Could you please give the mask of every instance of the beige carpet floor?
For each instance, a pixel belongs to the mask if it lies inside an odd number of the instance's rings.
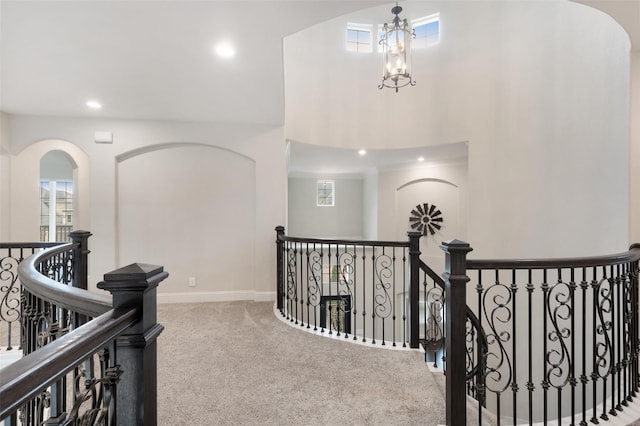
[[[414,351],[396,351],[358,345],[312,335],[283,323],[274,315],[272,302],[242,302],[158,305],[158,321],[166,327],[158,341],[158,425],[431,425],[444,424],[445,408],[443,394],[423,360],[422,354]]]

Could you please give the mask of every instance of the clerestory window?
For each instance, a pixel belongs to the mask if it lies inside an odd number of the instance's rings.
[[[421,18],[412,21],[415,37],[412,43],[412,48],[415,49],[425,48],[431,46],[440,42],[440,17],[438,13]]]
[[[366,53],[372,52],[372,25],[350,23],[347,25],[346,36],[346,49],[351,52]]]

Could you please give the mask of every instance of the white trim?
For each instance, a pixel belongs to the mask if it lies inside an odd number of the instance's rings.
[[[347,338],[343,332],[339,336],[335,333],[329,334],[328,331],[322,332],[319,328],[316,330],[302,326],[296,321],[295,323],[283,316],[277,307],[277,303],[274,303],[273,310],[276,317],[282,322],[292,328],[321,337],[331,339],[349,344],[353,344],[373,348],[384,350],[407,351],[414,351],[422,354],[423,352],[422,348],[409,348],[408,342],[406,347],[402,347],[402,342],[396,342],[396,346],[393,346],[393,341],[387,341],[385,345],[379,343],[375,344],[371,343],[375,340],[370,339],[366,342],[362,342],[361,334],[358,334],[358,337],[355,341],[350,333]],[[358,329],[357,333],[361,331]]]
[[[258,302],[265,301],[274,301],[276,298],[276,291],[261,292],[252,290],[245,290],[243,291],[227,291],[205,292],[200,292],[160,293],[157,294],[158,304],[181,303],[219,302],[226,301],[230,301],[249,300]]]
[[[439,12],[424,17],[418,18],[411,20],[411,24],[412,28],[416,26],[418,26],[434,22],[440,20],[440,14]]]

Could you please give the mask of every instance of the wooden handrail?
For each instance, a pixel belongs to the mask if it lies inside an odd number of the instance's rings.
[[[611,255],[585,257],[542,259],[467,259],[466,264],[467,270],[493,269],[544,269],[592,267],[616,264],[640,260],[640,242],[632,245],[628,251]]]
[[[19,264],[18,271],[22,286],[34,295],[75,312],[93,317],[101,315],[112,308],[112,302],[111,297],[90,292],[59,283],[39,273],[36,269],[36,265],[48,258],[73,248],[74,243],[67,243],[41,253],[37,253],[31,256]]]
[[[7,242],[0,242],[0,249],[13,249],[36,248],[48,248],[63,244],[59,242]]]
[[[108,344],[128,328],[136,323],[140,316],[139,310],[135,308],[127,310],[110,310],[84,325],[74,330],[74,332],[61,337],[32,353],[16,361],[7,368],[1,369],[0,380],[0,420],[13,412],[43,389],[53,383],[101,348]]]
[[[25,310],[24,323],[26,330],[24,357],[0,371],[0,419],[21,417],[26,424],[54,424],[84,422],[92,416],[108,416],[114,424],[157,424],[157,398],[156,381],[157,359],[155,341],[164,328],[156,320],[156,288],[168,275],[162,266],[143,264],[132,264],[106,274],[97,287],[111,293],[111,297],[87,291],[86,271],[88,249],[86,241],[91,234],[85,231],[75,231],[69,235],[74,242],[60,245],[47,243],[48,248],[23,260],[21,252],[17,273],[23,290],[22,306]],[[89,375],[85,379],[85,385],[92,388],[77,400],[69,401],[62,397],[89,369]],[[31,248],[39,243],[8,243],[9,248],[20,250]],[[51,412],[47,414],[38,409],[40,403],[50,403]],[[94,377],[94,362],[99,362],[101,371]],[[73,373],[73,384],[63,379]],[[41,394],[50,387],[51,396]],[[84,404],[91,400],[90,407]]]

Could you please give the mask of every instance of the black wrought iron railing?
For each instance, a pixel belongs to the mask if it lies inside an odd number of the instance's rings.
[[[163,327],[155,322],[156,287],[168,274],[159,266],[133,264],[105,275],[97,287],[111,292],[112,297],[87,291],[87,246],[88,232],[77,231],[71,234],[72,243],[56,246],[30,256],[19,264],[18,273],[21,290],[21,343],[24,357],[0,370],[0,421],[6,425],[75,424],[99,425],[131,424],[156,424],[156,374],[155,341]]]
[[[467,243],[457,242],[453,244],[443,243],[449,268],[445,275],[447,290],[447,308],[457,314],[446,317],[447,347],[446,351],[447,387],[454,394],[466,388],[477,401],[478,412],[487,410],[495,415],[497,424],[526,424],[554,422],[573,424],[602,423],[618,415],[636,396],[639,389],[638,264],[640,257],[640,245],[634,245],[626,252],[609,256],[578,258],[527,260],[467,260],[466,255],[471,249]],[[482,343],[470,330],[450,330],[455,324],[464,323],[461,312],[467,305],[476,315],[484,334]],[[447,400],[447,424],[464,424],[464,401]],[[462,365],[478,365],[479,375],[450,377],[450,372],[460,370]],[[462,359],[457,343],[466,340],[466,360]]]
[[[21,309],[20,304],[21,288],[18,278],[18,265],[25,259],[35,253],[62,243],[47,243],[37,242],[35,243],[0,243],[0,351],[16,351],[21,350],[20,337],[20,329]]]
[[[472,249],[466,242],[454,240],[441,244],[445,255],[445,272],[441,277],[419,258],[419,233],[409,235],[409,242],[391,242],[306,239],[285,236],[283,227],[277,227],[278,309],[287,319],[300,326],[373,344],[423,347],[433,363],[443,368],[446,376],[447,425],[466,425],[467,400],[460,395],[468,394],[475,399],[480,425],[486,412],[499,424],[526,424],[556,422],[571,424],[601,423],[616,415],[635,398],[640,386],[639,356],[638,269],[640,245],[633,245],[626,253],[589,258],[525,260],[467,260],[466,256]]]
[[[430,354],[434,368],[443,367],[444,357],[444,317],[445,313],[444,280],[424,262],[420,259],[419,264],[420,281],[421,287],[419,304],[420,316],[420,343],[425,351],[425,362]]]
[[[419,266],[419,232],[409,232],[409,241],[359,241],[316,239],[289,237],[284,235],[284,228],[277,227],[278,261],[278,281],[277,306],[283,316],[295,324],[327,334],[381,345],[418,347],[420,335],[418,299],[417,294],[420,290],[417,270]],[[410,297],[412,290],[417,296]]]

